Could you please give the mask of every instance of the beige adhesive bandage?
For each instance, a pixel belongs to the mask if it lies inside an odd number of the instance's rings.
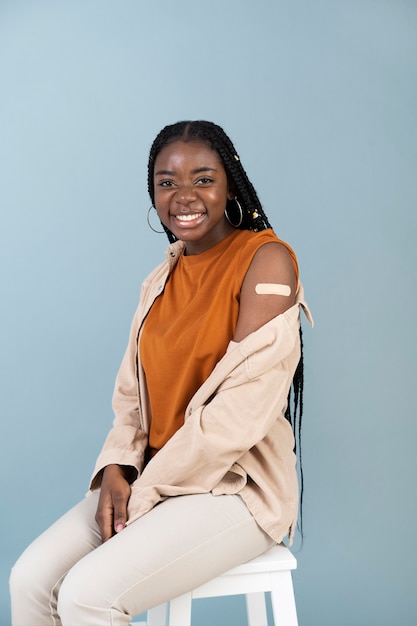
[[[291,296],[291,288],[289,285],[269,283],[259,283],[255,286],[255,290],[257,294],[266,295],[274,295]]]

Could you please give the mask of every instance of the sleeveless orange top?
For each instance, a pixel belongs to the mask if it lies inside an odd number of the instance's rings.
[[[151,457],[168,441],[184,422],[185,409],[194,394],[211,373],[217,363],[224,355],[228,345],[234,334],[239,312],[240,291],[246,273],[257,250],[266,243],[279,242],[287,247],[293,260],[298,281],[298,268],[295,254],[287,244],[278,239],[272,229],[256,232],[245,230],[237,230],[206,251],[198,255],[187,256],[181,255],[161,294],[155,301],[145,321],[139,345],[141,363],[145,373],[150,400],[152,418],[149,436],[149,450]]]

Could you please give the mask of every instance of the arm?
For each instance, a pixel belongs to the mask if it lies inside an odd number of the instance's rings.
[[[104,468],[114,464],[131,467],[130,480],[133,481],[141,470],[144,462],[144,456],[148,441],[148,437],[143,429],[141,412],[139,404],[139,393],[137,375],[137,339],[138,327],[137,316],[135,316],[131,329],[128,345],[116,378],[112,404],[115,416],[113,423],[113,427],[108,434],[102,449],[97,459],[90,484],[90,488],[94,490],[101,486]]]
[[[103,541],[107,541],[116,533],[123,529],[128,518],[127,507],[131,491],[130,485],[135,479],[143,466],[143,461],[148,439],[147,435],[142,428],[142,422],[139,403],[138,383],[136,374],[137,346],[137,338],[138,326],[135,315],[131,330],[129,343],[117,376],[113,398],[113,406],[115,417],[112,429],[109,433],[102,450],[97,460],[90,486],[92,490],[100,487],[100,495],[96,515],[96,520],[99,526]]]
[[[240,304],[239,315],[233,341],[238,342],[252,332],[258,329],[269,321],[289,308],[295,303],[296,289],[296,280],[294,266],[288,250],[281,243],[268,243],[261,247],[256,253],[246,275],[242,286]],[[282,294],[289,290],[289,295]]]
[[[169,272],[169,264],[165,262],[153,270],[142,285],[140,301],[131,326],[129,342],[116,379],[113,397],[113,408],[115,416],[112,429],[109,433],[96,463],[89,488],[94,489],[101,487],[100,496],[96,517],[104,541],[123,528],[127,519],[127,506],[131,491],[130,486],[143,469],[145,453],[148,444],[147,423],[143,411],[137,365],[138,334],[142,322],[154,299],[159,295],[161,286],[165,281]],[[171,266],[180,253],[183,244],[178,242],[176,246],[171,246],[169,256]]]
[[[145,451],[148,443],[148,424],[144,414],[146,406],[146,400],[142,396],[143,388],[138,379],[138,336],[141,325],[154,300],[160,293],[161,287],[165,282],[169,273],[169,263],[164,262],[152,271],[142,284],[140,299],[131,327],[128,345],[117,376],[113,397],[113,409],[115,416],[112,429],[109,433],[96,463],[91,481],[90,488],[95,489],[100,487],[104,468],[111,463],[131,467],[133,472],[132,481],[141,472],[144,462]],[[183,246],[182,242],[178,242],[169,248],[170,265],[174,264]]]

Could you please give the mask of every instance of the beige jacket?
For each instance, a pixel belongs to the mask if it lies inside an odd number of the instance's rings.
[[[284,416],[289,389],[300,355],[299,332],[299,307],[303,308],[311,324],[312,320],[303,298],[303,288],[299,287],[296,304],[238,343],[230,342],[227,352],[191,400],[186,410],[185,423],[144,468],[144,459],[150,423],[149,401],[144,373],[139,362],[138,343],[142,323],[154,300],[163,290],[166,279],[178,260],[183,244],[178,241],[167,249],[167,261],[155,269],[143,283],[140,301],[132,325],[129,343],[117,377],[113,399],[114,423],[96,463],[90,489],[99,488],[102,468],[111,463],[134,466],[138,472],[129,502],[129,524],[145,514],[166,497],[197,493],[240,494],[258,523],[278,543],[289,533],[291,542],[297,516],[298,492],[292,428]]]

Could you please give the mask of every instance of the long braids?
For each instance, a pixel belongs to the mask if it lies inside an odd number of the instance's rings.
[[[301,431],[303,412],[304,373],[303,340],[301,324],[299,331],[300,345],[300,358],[295,371],[287,400],[287,407],[284,415],[291,425],[293,431],[295,444],[294,451],[297,455],[299,460],[300,496],[300,520],[299,525],[301,537],[303,540],[303,518],[302,513],[303,509],[304,479],[302,461],[301,436]]]
[[[151,147],[148,164],[148,192],[154,205],[154,167],[156,158],[161,150],[167,145],[176,141],[199,141],[207,144],[219,155],[229,180],[234,186],[234,192],[242,208],[242,221],[238,228],[256,232],[272,228],[259,200],[257,193],[249,179],[232,142],[221,127],[211,122],[201,121],[184,121],[169,125],[162,129],[155,139]],[[300,326],[300,359],[296,369],[288,396],[285,416],[291,425],[293,430],[295,445],[294,449],[299,459],[300,489],[300,530],[303,535],[302,514],[304,482],[301,455],[301,431],[303,411],[303,393],[304,373],[302,331]],[[234,200],[228,200],[226,208],[229,216],[236,214],[236,206]],[[170,243],[177,241],[174,234],[162,224]]]

